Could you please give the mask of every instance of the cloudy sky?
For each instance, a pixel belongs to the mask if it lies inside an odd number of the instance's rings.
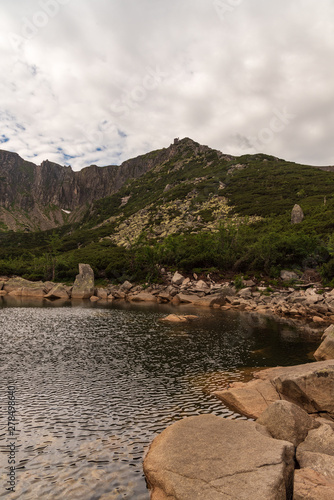
[[[301,163],[324,165],[334,165],[334,142],[332,138],[334,127],[334,1],[325,0],[165,0],[2,0],[0,10],[0,148],[17,152],[23,157],[38,163],[47,159],[79,169],[90,164],[104,165],[117,164],[128,158],[169,145],[175,137],[188,137],[230,154],[263,152]]]

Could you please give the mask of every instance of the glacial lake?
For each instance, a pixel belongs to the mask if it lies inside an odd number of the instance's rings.
[[[210,413],[226,418],[243,418],[230,411],[212,395],[212,391],[226,387],[230,382],[249,379],[256,368],[308,362],[318,344],[304,338],[303,330],[253,314],[162,305],[96,304],[84,301],[62,303],[1,297],[0,306],[0,437],[1,449],[0,498],[16,499],[85,500],[149,500],[142,468],[143,456],[153,438],[167,426],[184,417]],[[7,423],[8,385],[15,386],[15,402],[17,423],[15,431],[15,493],[7,493],[9,444],[11,440]],[[158,319],[171,312],[199,314],[199,320],[190,324],[161,324]]]

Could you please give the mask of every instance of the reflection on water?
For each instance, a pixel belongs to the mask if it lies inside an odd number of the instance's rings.
[[[187,416],[209,413],[231,418],[241,418],[228,410],[210,394],[215,390],[225,387],[232,381],[248,379],[256,366],[288,365],[308,361],[307,356],[314,346],[303,341],[298,330],[253,315],[207,310],[196,311],[201,316],[198,322],[180,325],[159,323],[158,318],[172,310],[167,306],[113,306],[91,305],[89,301],[63,304],[61,308],[55,307],[56,303],[21,300],[14,302],[3,299],[0,314],[0,399],[1,405],[0,426],[1,454],[0,498],[107,500],[114,499],[145,500],[149,498],[142,471],[143,453],[154,436],[172,422]],[[19,428],[17,446],[18,467],[16,492],[6,496],[8,441],[7,421],[4,417],[7,403],[6,385],[13,376],[15,380]]]

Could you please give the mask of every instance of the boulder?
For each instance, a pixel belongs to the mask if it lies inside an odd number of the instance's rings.
[[[99,299],[104,299],[105,301],[108,297],[108,293],[109,293],[107,289],[103,288],[97,288],[95,294]]]
[[[296,404],[309,413],[325,414],[329,419],[334,418],[334,360],[328,360],[289,367],[276,367],[260,371],[254,374],[255,379],[247,383],[237,383],[231,384],[230,388],[223,391],[216,391],[214,394],[226,404],[229,408],[250,418],[258,418],[267,407],[276,400],[284,399]]]
[[[272,383],[277,391],[283,398],[293,402],[305,409],[309,413],[316,413],[323,412],[328,414],[329,416],[334,417],[334,360],[322,361],[289,367],[281,368],[280,372],[276,371],[276,375],[272,378]],[[259,375],[264,376],[263,372]]]
[[[292,210],[291,215],[291,224],[297,224],[302,222],[304,218],[304,214],[302,208],[297,204],[295,204]]]
[[[330,425],[322,424],[319,428],[311,430],[310,431],[305,441],[298,446],[296,456],[298,462],[301,468],[310,468],[327,476],[334,480],[334,430]]]
[[[298,275],[294,272],[285,270],[282,270],[280,273],[280,278],[284,281],[288,281],[297,280],[299,279]]]
[[[279,400],[268,406],[268,407],[260,416],[257,420],[257,423],[264,426],[274,438],[291,442],[295,446],[297,446],[304,441],[309,431],[320,424],[315,422],[313,418],[308,415],[302,408],[294,404],[284,400]]]
[[[79,264],[79,273],[76,277],[73,287],[72,292],[72,299],[89,299],[94,293],[94,273],[90,265],[86,264]]]
[[[157,302],[157,297],[151,293],[145,292],[142,292],[128,296],[128,300],[134,302]]]
[[[268,500],[292,499],[294,459],[294,447],[288,442],[276,440],[270,437],[262,426],[250,421],[233,421],[211,415],[201,415],[180,420],[166,429],[154,439],[144,460],[144,471],[151,494],[151,500],[225,500],[229,499],[248,500],[257,500],[261,498]]]
[[[100,300],[100,298],[98,297],[93,295],[93,296],[90,297],[90,301],[92,302],[96,302]]]
[[[315,359],[319,361],[321,360],[325,360],[334,359],[334,329],[332,324],[325,332],[326,335],[323,341],[315,352],[314,355]]]
[[[257,419],[267,408],[272,403],[280,399],[279,395],[270,382],[266,380],[253,380],[247,383],[237,382],[230,385],[230,388],[222,391],[215,391],[214,395],[224,403],[227,407],[236,412],[249,418]]]
[[[195,290],[198,291],[208,292],[210,289],[210,288],[207,284],[207,283],[202,280],[198,280],[200,281],[197,281],[195,286]]]
[[[294,491],[293,500],[334,500],[334,481],[320,473],[308,468],[302,468],[304,469],[295,470],[294,481]]]
[[[167,316],[159,319],[159,321],[177,323],[184,323],[193,321],[199,318],[197,317],[199,316],[191,315],[179,315],[171,314]]]
[[[128,292],[135,286],[128,281],[126,281],[120,286],[120,290],[124,292]]]
[[[69,297],[69,295],[67,291],[63,285],[61,284],[57,284],[43,297],[50,299],[68,299]]]
[[[185,279],[180,273],[176,272],[175,272],[172,278],[172,284],[175,285],[181,285]]]

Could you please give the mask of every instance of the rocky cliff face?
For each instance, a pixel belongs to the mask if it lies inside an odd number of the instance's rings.
[[[49,229],[66,222],[78,220],[84,207],[99,199],[109,196],[119,190],[128,179],[139,177],[151,169],[172,157],[183,144],[180,144],[131,159],[118,166],[98,167],[94,165],[85,168],[78,172],[74,172],[70,167],[61,166],[47,160],[39,165],[23,160],[18,154],[6,151],[0,150],[0,230],[26,230]]]

